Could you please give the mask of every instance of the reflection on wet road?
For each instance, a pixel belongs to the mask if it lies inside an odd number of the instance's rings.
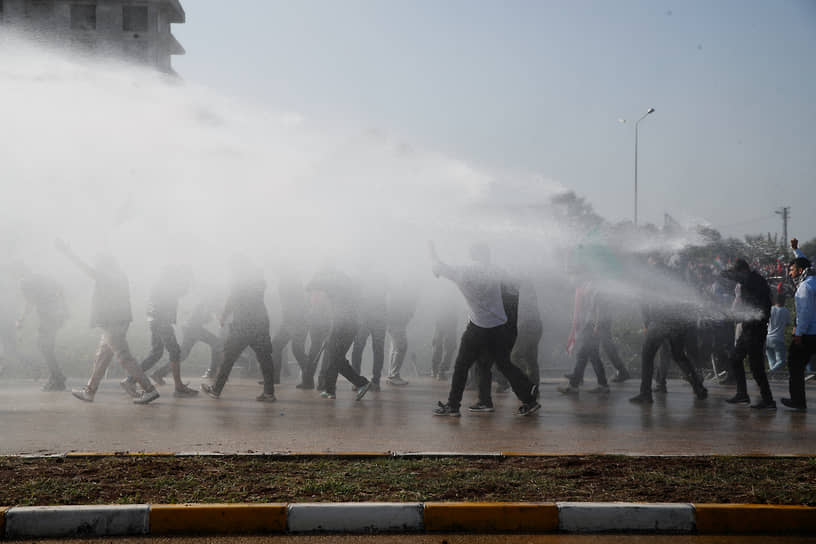
[[[0,454],[53,453],[72,451],[365,452],[494,452],[654,454],[816,454],[816,415],[784,411],[756,413],[746,406],[730,406],[723,401],[733,393],[731,387],[711,386],[709,399],[696,401],[687,385],[679,380],[670,382],[668,395],[657,395],[652,406],[636,406],[627,401],[637,390],[635,380],[615,386],[607,397],[582,392],[578,397],[560,395],[555,389],[556,381],[541,384],[541,411],[528,419],[512,415],[519,404],[511,393],[494,394],[495,414],[471,414],[465,407],[476,400],[474,392],[466,392],[461,418],[435,418],[431,412],[437,401],[447,399],[447,385],[424,378],[415,378],[410,385],[398,388],[384,385],[381,393],[369,393],[362,402],[355,402],[349,384],[339,383],[337,400],[322,400],[315,391],[302,391],[287,383],[278,388],[278,403],[268,404],[253,401],[261,386],[250,380],[231,380],[218,401],[204,396],[190,399],[173,399],[171,388],[160,388],[163,397],[146,407],[131,404],[115,381],[104,383],[93,404],[83,403],[67,393],[41,393],[36,383],[0,381]],[[776,382],[774,393],[777,398],[787,395],[785,383]]]

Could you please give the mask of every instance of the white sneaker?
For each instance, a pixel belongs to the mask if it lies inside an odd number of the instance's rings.
[[[579,393],[579,389],[577,387],[573,387],[571,384],[567,383],[568,384],[559,385],[557,388],[558,391],[563,394],[577,394]]]
[[[130,396],[134,398],[139,398],[141,395],[138,390],[135,381],[129,377],[124,379],[120,383],[120,385],[125,392]]]
[[[144,391],[139,397],[134,399],[132,403],[139,404],[147,404],[155,400],[160,396],[157,390],[155,388],[149,391]]]
[[[94,398],[94,394],[86,387],[79,389],[72,389],[72,395],[77,398],[83,401],[88,402],[93,402]]]

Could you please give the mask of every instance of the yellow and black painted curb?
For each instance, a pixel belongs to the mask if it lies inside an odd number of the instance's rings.
[[[9,539],[70,537],[74,536],[97,537],[189,534],[193,535],[315,533],[443,533],[457,532],[480,533],[609,533],[678,534],[785,534],[816,535],[816,507],[737,504],[633,503],[428,503],[173,504],[36,507],[0,507],[0,534]]]

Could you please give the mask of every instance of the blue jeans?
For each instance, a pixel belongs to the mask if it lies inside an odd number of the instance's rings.
[[[765,353],[768,360],[770,370],[773,371],[780,369],[786,362],[786,347],[783,339],[769,338],[766,341]]]

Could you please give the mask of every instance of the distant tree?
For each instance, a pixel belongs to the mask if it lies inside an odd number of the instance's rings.
[[[714,228],[700,225],[696,228],[698,233],[707,243],[717,243],[722,240],[722,236],[719,231]]]
[[[550,204],[557,214],[573,224],[587,228],[597,227],[604,222],[603,218],[596,213],[590,204],[583,197],[579,197],[574,191],[566,191],[553,196],[550,200]]]

